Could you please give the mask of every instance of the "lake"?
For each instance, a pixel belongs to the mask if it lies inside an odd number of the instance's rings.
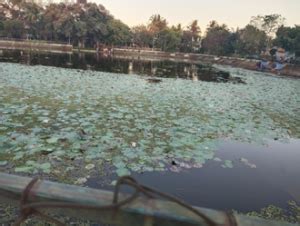
[[[289,200],[300,202],[300,80],[288,78],[228,67],[194,64],[166,61],[127,59],[89,54],[36,54],[19,51],[0,51],[0,149],[0,171],[29,175],[40,174],[45,178],[68,183],[83,184],[91,187],[111,189],[118,176],[130,174],[144,184],[174,195],[194,205],[216,209],[229,210],[233,209],[245,212],[259,209],[271,204],[285,208]],[[225,78],[219,71],[230,72],[230,78]]]

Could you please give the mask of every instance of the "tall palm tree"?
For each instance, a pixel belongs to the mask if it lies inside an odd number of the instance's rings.
[[[153,33],[158,33],[163,30],[167,27],[167,23],[166,19],[165,19],[158,14],[151,16],[149,25],[148,26],[149,30]]]
[[[38,24],[41,18],[42,12],[43,9],[36,4],[34,3],[22,3],[22,8],[23,10],[22,15],[21,17],[25,24],[25,28],[28,30],[29,34],[31,37],[33,36],[37,38],[38,34]]]
[[[194,41],[198,41],[199,37],[200,39],[201,30],[198,24],[198,22],[199,21],[195,20],[189,25],[191,26],[188,26],[188,29],[191,33],[194,40]]]

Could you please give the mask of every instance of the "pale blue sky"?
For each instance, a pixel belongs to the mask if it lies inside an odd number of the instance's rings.
[[[286,24],[289,25],[300,24],[300,0],[88,0],[103,4],[114,16],[131,26],[149,22],[147,21],[152,14],[160,14],[168,20],[170,24],[176,24],[181,23],[184,25],[188,25],[193,19],[198,19],[203,31],[206,27],[208,22],[214,19],[220,22],[228,24],[230,28],[243,27],[250,21],[251,16],[261,14],[280,13],[287,19]]]

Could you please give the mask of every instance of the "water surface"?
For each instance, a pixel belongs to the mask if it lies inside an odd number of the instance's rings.
[[[85,53],[59,54],[51,53],[53,54],[29,52],[16,50],[14,51],[0,50],[0,62],[13,62],[31,65],[37,65],[54,66],[58,67],[108,72],[112,72],[120,74],[137,74],[143,76],[148,76],[174,78],[180,78],[194,80],[221,82],[226,82],[231,81],[227,74],[215,70],[211,65],[203,64],[177,63],[170,61],[160,61],[156,59],[146,60],[139,59],[122,56],[109,56],[101,54]],[[238,79],[233,81],[238,83],[243,82]]]
[[[100,188],[110,188],[111,182],[121,175],[131,174],[141,182],[184,199],[194,205],[220,209],[236,209],[242,211],[256,210],[270,204],[284,207],[289,200],[299,201],[300,143],[300,109],[300,80],[288,79],[245,70],[218,66],[222,70],[229,71],[232,78],[240,78],[246,83],[219,83],[214,79],[201,79],[200,69],[207,66],[184,63],[148,61],[136,61],[91,55],[42,55],[17,52],[1,52],[0,61],[26,64],[0,63],[0,142],[1,171],[33,175],[39,173],[54,180],[63,181],[67,178],[69,183],[76,183],[77,178],[86,179],[88,186]],[[153,84],[148,81],[146,77],[140,75],[160,77],[161,82]],[[36,66],[38,65],[56,66],[61,68]],[[32,67],[25,65],[37,65]]]

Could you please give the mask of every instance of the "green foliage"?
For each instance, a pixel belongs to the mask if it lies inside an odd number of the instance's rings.
[[[279,27],[283,26],[285,20],[286,19],[279,14],[271,14],[267,15],[263,15],[265,16],[259,15],[251,18],[250,24],[256,27],[262,31],[265,32],[268,37],[267,43],[268,47],[271,47],[272,41],[273,37],[274,38],[277,31]]]
[[[188,29],[191,33],[194,41],[196,41],[200,39],[201,30],[198,24],[198,22],[199,21],[195,20],[188,26]]]
[[[27,36],[30,38],[39,39],[40,37],[39,30],[42,29],[43,24],[42,23],[42,16],[43,8],[34,3],[25,3],[25,2],[21,4],[22,11],[21,12],[19,15],[19,17],[22,21],[27,31]]]
[[[169,26],[167,20],[158,14],[152,16],[149,20],[147,26],[143,25],[137,26],[131,29],[121,21],[114,19],[102,5],[98,5],[94,3],[82,4],[66,4],[62,3],[54,4],[50,4],[43,8],[36,4],[31,2],[16,1],[11,4],[2,3],[0,9],[0,35],[12,38],[22,38],[41,39],[62,42],[67,42],[81,48],[87,47],[94,48],[100,44],[110,45],[142,47],[159,49],[164,51],[199,52],[217,55],[258,55],[266,46],[270,47],[272,39],[277,35],[273,43],[290,51],[300,55],[299,44],[299,25],[292,28],[282,26],[285,20],[280,14],[275,14],[253,17],[249,25],[240,30],[232,31],[224,24],[219,25],[216,21],[212,21],[209,25],[206,31],[206,35],[202,38],[199,24],[197,20],[192,21],[190,25],[184,28],[180,24],[176,26]],[[5,16],[11,14],[11,18]]]
[[[153,39],[152,46],[153,47],[158,48],[164,51],[173,51],[177,50],[178,47],[180,42],[180,34],[174,30],[169,28],[167,25],[167,20],[162,17],[158,14],[159,15],[154,15],[150,18],[150,22],[148,26],[149,33],[150,33]]]
[[[149,22],[150,20],[148,27],[149,31],[155,36],[167,28],[167,20],[160,16],[162,15],[156,14],[158,15],[154,15],[150,18]]]
[[[4,36],[3,32],[4,28],[4,23],[2,22],[5,22],[0,20],[0,36]]]
[[[180,47],[180,51],[183,52],[192,52],[193,50],[193,34],[189,31],[183,31],[182,36]]]
[[[187,30],[181,31],[182,36],[181,39],[180,51],[185,52],[196,52],[200,50],[201,38],[201,30],[198,24],[198,22],[199,21],[195,20],[188,26]]]
[[[170,52],[178,51],[181,40],[181,34],[175,30],[167,28],[158,33],[157,38],[155,43],[155,47],[159,48],[164,51],[172,51]]]
[[[105,37],[109,35],[108,28],[108,21],[110,17],[111,16],[107,14],[102,11],[99,8],[96,4],[86,4],[85,7],[83,16],[82,20],[85,21],[87,28],[87,37],[88,35],[87,43],[91,46],[96,43],[105,40]]]
[[[4,11],[6,7],[3,7],[5,5],[2,5],[2,6],[3,8],[2,9],[0,5],[0,37],[5,35],[3,33],[4,27],[4,22],[6,19],[6,17]]]
[[[233,162],[229,160],[225,160],[223,165],[221,166],[224,168],[233,168]]]
[[[292,223],[300,223],[300,206],[298,206],[296,202],[292,201],[288,202],[288,208],[287,210],[277,207],[273,205],[267,206],[269,207],[264,208],[259,212],[253,212],[247,213],[248,216],[252,216],[259,217],[270,220],[283,221],[289,222]]]
[[[0,167],[5,166],[8,164],[8,161],[0,161]]]
[[[3,22],[3,34],[8,34],[6,35],[10,38],[22,38],[25,33],[25,28],[23,22],[19,20],[15,19],[16,20],[7,20]]]
[[[294,53],[296,53],[297,56],[300,56],[300,26],[295,25],[297,26],[293,27],[285,27],[283,26],[279,28],[276,34],[276,38],[273,42],[275,46],[276,45],[285,48],[285,49]]]
[[[15,168],[15,172],[20,173],[31,173],[35,174],[39,172],[40,171],[44,173],[45,173],[49,174],[51,169],[51,164],[49,163],[43,163],[41,164],[34,161],[27,161],[25,165],[20,167]]]
[[[21,5],[22,1],[23,0],[9,0],[10,3],[15,6],[16,5]]]
[[[127,45],[130,43],[131,35],[130,29],[120,21],[114,19],[102,5],[98,5],[91,3],[83,5],[75,4],[67,5],[63,3],[55,4],[51,4],[43,8],[34,3],[26,2],[18,3],[19,9],[11,8],[8,4],[3,8],[0,8],[0,17],[4,17],[6,21],[0,23],[0,32],[2,23],[3,30],[2,35],[5,35],[10,38],[22,38],[43,39],[62,42],[67,42],[84,47],[84,46],[93,47],[99,42],[110,44],[116,44]],[[12,19],[5,17],[2,10],[9,10],[12,15]]]
[[[148,29],[146,26],[142,25],[138,26],[136,26],[131,29],[133,37],[133,42],[136,46],[141,47],[148,47],[152,46],[153,42],[153,38],[154,38],[152,34]]]
[[[148,27],[141,25],[142,26],[137,26],[132,29],[133,35],[133,42],[136,46],[143,47],[152,47],[160,49],[164,51],[175,52],[173,51],[192,52],[199,51],[200,47],[201,30],[196,19],[188,26],[186,30],[183,30],[180,24],[177,26],[173,26],[169,27],[167,22],[164,18],[159,15],[153,15],[150,20]]]
[[[250,24],[265,32],[269,37],[273,37],[278,29],[280,27],[284,24],[285,20],[286,19],[279,14],[270,14],[268,15],[260,15],[253,17],[252,18]]]
[[[261,51],[265,48],[266,48],[267,42],[267,36],[264,31],[262,31],[252,25],[248,25],[243,29],[237,31],[237,38],[236,49],[237,53],[241,54],[242,55],[249,55],[260,54]]]
[[[130,45],[132,37],[132,34],[130,28],[125,24],[119,20],[111,19],[108,22],[108,32],[109,34],[105,41],[106,42],[113,45],[126,46]]]
[[[202,41],[202,45],[203,51],[210,54],[219,55],[228,55],[232,53],[234,48],[233,47],[235,39],[235,37],[233,33],[231,33],[227,26],[225,24],[221,25],[219,25],[216,21],[212,21],[208,27],[207,29],[205,38]]]
[[[238,75],[244,79],[246,84],[194,82],[186,80],[162,78],[162,82],[154,85],[140,77],[132,75],[128,76],[92,71],[81,71],[58,68],[1,63],[0,84],[0,110],[1,114],[0,141],[0,153],[8,163],[0,167],[28,173],[48,172],[52,173],[56,169],[62,169],[61,173],[65,173],[67,165],[73,164],[74,171],[83,173],[85,177],[105,164],[111,167],[107,173],[121,175],[125,175],[134,172],[146,172],[170,170],[176,172],[185,169],[203,167],[207,161],[215,159],[216,163],[228,170],[236,165],[230,160],[216,159],[215,152],[218,146],[218,140],[223,139],[260,144],[275,139],[281,141],[300,137],[299,104],[299,81],[278,77],[264,76],[246,70],[229,68],[224,69],[232,75]],[[244,158],[239,161],[255,171],[256,165]],[[95,168],[84,168],[89,164],[93,164]],[[173,166],[171,160],[176,160],[177,165]],[[42,163],[51,163],[51,168]]]

